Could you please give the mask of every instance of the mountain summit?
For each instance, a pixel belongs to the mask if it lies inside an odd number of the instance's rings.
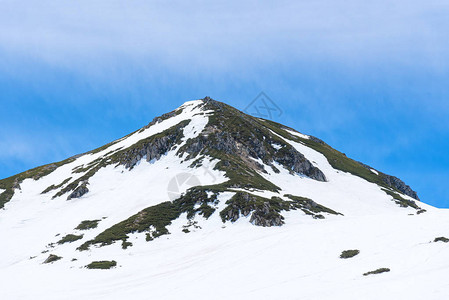
[[[187,102],[175,110],[156,118],[143,128],[95,150],[55,163],[36,168],[0,181],[0,235],[7,244],[2,251],[1,274],[20,274],[32,269],[47,275],[57,269],[61,272],[74,268],[69,277],[76,282],[89,285],[81,273],[103,285],[108,279],[123,286],[127,294],[139,295],[153,289],[159,297],[176,299],[185,290],[192,290],[187,285],[202,279],[214,286],[204,275],[228,266],[215,264],[222,259],[228,263],[238,263],[231,257],[240,257],[243,268],[252,267],[254,272],[236,267],[231,270],[258,277],[260,259],[271,257],[267,267],[284,273],[286,265],[273,242],[280,238],[279,242],[287,256],[296,251],[298,255],[309,255],[311,260],[318,259],[307,245],[303,250],[295,237],[304,230],[318,236],[334,233],[340,237],[353,234],[356,226],[371,228],[373,223],[365,224],[366,220],[377,221],[380,232],[401,219],[436,209],[420,202],[416,192],[398,178],[388,175],[347,157],[321,140],[272,121],[253,117],[226,104],[207,98]],[[94,298],[111,297],[115,292],[96,293],[93,285],[76,292],[67,285],[48,287],[54,294],[46,294],[43,284],[33,288],[34,293],[50,296],[65,289],[72,291],[70,298],[83,297]],[[173,281],[179,292],[164,294],[162,286],[167,286]],[[116,268],[106,275],[92,275],[96,268]],[[238,288],[244,294],[263,295],[263,288],[251,294],[252,288]],[[254,254],[253,258],[234,250],[242,251],[245,242]],[[231,274],[221,272],[210,277],[218,281]],[[26,291],[17,292],[13,285],[6,291],[27,297]],[[192,280],[187,280],[185,270],[195,273]],[[335,244],[333,251],[346,250]],[[210,264],[205,268],[203,259],[210,259]],[[231,250],[224,256],[220,247]],[[283,299],[295,297],[285,292]],[[152,270],[146,275],[144,265]],[[284,242],[291,239],[291,248]],[[233,245],[234,238],[242,244]],[[395,216],[387,221],[383,216]],[[224,293],[214,298],[225,298]],[[140,285],[148,280],[148,286]]]

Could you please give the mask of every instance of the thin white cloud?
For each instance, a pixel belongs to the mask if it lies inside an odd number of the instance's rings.
[[[39,162],[51,163],[59,158],[67,158],[68,153],[72,153],[74,155],[73,149],[76,149],[76,141],[82,140],[84,141],[83,137],[73,135],[69,140],[66,135],[68,134],[52,132],[38,132],[30,129],[28,133],[19,130],[11,131],[2,130],[0,133],[0,161],[17,160],[29,164],[35,164]]]
[[[449,3],[445,1],[407,1],[403,0],[393,1],[318,0],[310,1],[132,1],[24,1],[2,0],[0,4],[0,48],[8,52],[32,57],[56,65],[80,69],[80,63],[110,63],[118,58],[156,62],[171,68],[186,69],[189,63],[192,68],[226,70],[244,64],[263,64],[321,60],[351,63],[355,65],[392,61],[401,64],[416,64],[433,68],[447,68],[446,58],[449,51],[449,42],[445,28],[449,28]]]

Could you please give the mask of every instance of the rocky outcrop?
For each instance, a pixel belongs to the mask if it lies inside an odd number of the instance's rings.
[[[242,216],[247,217],[251,214],[250,221],[253,225],[266,227],[275,226],[280,226],[284,224],[283,217],[279,212],[283,209],[288,209],[288,207],[282,207],[282,202],[272,199],[268,199],[260,197],[244,192],[238,192],[227,202],[228,206],[219,213],[223,221],[224,222],[229,221],[234,222],[238,220],[242,214]]]
[[[166,113],[158,117],[155,117],[151,122],[141,129],[142,130],[146,129],[158,123],[175,116],[181,113],[182,111],[182,109],[178,109],[167,113]]]
[[[263,165],[256,161],[261,161],[265,164],[270,166],[277,163],[283,166],[292,173],[303,175],[318,181],[327,181],[323,172],[312,164],[307,158],[293,147],[261,124],[253,120],[254,118],[216,101],[212,100],[208,100],[205,105],[205,109],[214,109],[214,114],[210,119],[208,124],[201,134],[197,137],[188,141],[185,146],[178,151],[178,154],[189,153],[188,159],[194,157],[201,153],[220,159],[225,155],[228,155],[240,158],[242,164],[244,164],[254,170],[265,172]]]
[[[183,136],[183,128],[188,124],[188,120],[187,122],[182,122],[178,125],[173,128],[169,131],[164,131],[163,134],[156,135],[149,138],[141,141],[136,144],[128,149],[121,151],[119,155],[119,163],[123,165],[128,169],[132,169],[141,159],[146,158],[147,161],[150,161],[154,159],[158,160],[163,155],[169,151],[172,147],[180,141]]]
[[[175,144],[179,143],[183,135],[183,129],[191,120],[185,120],[174,126],[167,129],[160,133],[139,141],[133,145],[125,149],[110,153],[98,159],[91,163],[84,169],[80,171],[76,170],[73,172],[86,172],[84,175],[76,179],[63,188],[52,197],[55,198],[70,192],[70,194],[67,199],[78,198],[88,192],[86,184],[90,178],[96,174],[100,169],[109,165],[122,165],[131,170],[141,159],[146,158],[147,161],[158,159],[172,148]]]
[[[326,143],[322,140],[318,138],[313,136],[309,136],[309,139],[314,142],[320,144],[324,144]]]
[[[405,182],[398,178],[397,177],[378,172],[380,177],[381,177],[382,182],[386,184],[389,187],[393,187],[391,188],[395,189],[403,194],[411,197],[419,201],[420,201],[417,192],[414,191],[409,185],[405,184]],[[357,162],[362,166],[366,168],[366,169],[373,170],[373,168],[361,162]]]
[[[228,221],[235,222],[240,218],[240,214],[246,217],[255,209],[255,205],[251,202],[255,199],[250,194],[246,193],[237,193],[230,201],[229,205],[223,210],[220,214],[223,220],[224,221]]]
[[[387,184],[387,185],[396,189],[405,195],[409,196],[419,201],[420,200],[417,194],[414,190],[412,190],[410,186],[404,183],[403,181],[396,177],[384,174],[383,173],[382,180],[383,182]]]
[[[89,189],[87,187],[87,181],[76,188],[73,192],[68,195],[67,200],[70,200],[75,198],[79,198],[83,196],[84,195],[89,192]]]
[[[251,223],[257,226],[269,227],[274,226],[280,226],[284,224],[283,217],[283,216],[273,210],[269,203],[270,202],[264,202],[262,206],[255,209],[251,216],[250,223]]]
[[[20,182],[18,178],[17,177],[14,181],[12,188],[14,189],[18,189],[21,190]]]
[[[302,174],[310,178],[314,179],[318,181],[326,181],[326,177],[321,170],[311,164],[310,161],[305,158],[303,154],[299,153],[295,148],[291,147],[287,147],[283,146],[285,147],[274,153],[274,161],[286,167],[290,170],[295,173]]]

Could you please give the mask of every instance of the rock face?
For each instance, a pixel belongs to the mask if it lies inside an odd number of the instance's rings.
[[[255,118],[240,112],[231,107],[219,102],[209,99],[204,101],[205,109],[210,109],[214,111],[214,115],[210,119],[206,127],[200,135],[196,138],[188,141],[187,145],[179,153],[187,152],[190,157],[194,157],[201,153],[209,155],[220,159],[225,155],[239,157],[244,164],[254,170],[266,172],[263,167],[258,161],[262,161],[265,164],[271,166],[275,163],[282,165],[292,173],[296,173],[313,179],[319,181],[326,181],[326,177],[322,171],[316,167],[299,152],[293,147],[260,123]]]
[[[413,198],[417,200],[419,200],[419,198],[417,194],[414,190],[412,190],[410,186],[406,185],[403,181],[396,177],[388,175],[385,175],[382,179],[386,184],[397,189],[398,190],[402,193]]]
[[[249,216],[251,213],[250,222],[257,226],[269,227],[274,226],[280,226],[284,224],[283,217],[279,212],[281,212],[280,203],[275,201],[259,197],[243,192],[237,192],[227,203],[228,205],[220,214],[223,221],[228,221],[235,222],[240,218],[240,214],[245,217]]]
[[[17,189],[21,190],[21,188],[20,183],[18,179],[15,179],[12,187],[13,189]]]
[[[142,128],[145,129],[150,127],[153,125],[158,123],[162,121],[170,118],[180,113],[182,111],[180,110],[175,110],[168,113],[166,113],[158,117],[155,117],[149,124]]]
[[[286,147],[279,150],[275,152],[274,157],[274,161],[284,166],[288,167],[291,171],[295,173],[302,174],[318,181],[327,181],[325,176],[320,169],[317,168],[312,165],[309,160],[306,159],[303,154],[299,153],[295,148],[291,147]]]
[[[243,192],[237,192],[231,199],[226,202],[228,206],[223,210],[220,213],[223,222],[227,221],[236,222],[241,216],[246,217],[250,216],[250,221],[253,225],[267,227],[276,226],[280,226],[284,224],[284,218],[281,213],[284,211],[295,210],[299,209],[316,219],[323,219],[325,218],[321,213],[337,215],[341,215],[341,214],[317,203],[310,199],[287,194],[283,195],[291,200],[284,200],[280,197],[274,196],[269,199]]]
[[[184,123],[177,126],[170,131],[172,132],[167,132],[163,135],[152,137],[148,139],[143,141],[120,154],[120,164],[125,165],[126,168],[131,169],[142,159],[145,158],[148,162],[154,159],[158,160],[161,156],[167,152],[177,143],[178,143],[183,136],[183,131],[182,129],[186,126],[188,122],[184,122]]]
[[[394,176],[388,175],[381,172],[378,172],[380,175],[383,182],[390,187],[396,189],[402,193],[415,199],[419,201],[420,200],[417,193],[408,185],[406,184],[400,179]],[[361,162],[357,162],[361,165],[366,168],[370,170],[374,169],[373,168]]]
[[[284,224],[283,217],[278,213],[274,212],[272,207],[270,206],[269,202],[264,202],[262,206],[255,209],[251,216],[250,223],[251,223],[257,226],[269,227],[274,226],[280,226]]]
[[[68,195],[67,200],[70,200],[74,198],[79,198],[83,196],[84,195],[89,192],[89,189],[87,188],[87,184],[89,184],[85,182],[75,189],[73,192]]]
[[[132,169],[141,159],[146,158],[147,161],[158,159],[172,148],[176,144],[180,141],[183,136],[183,129],[190,121],[186,120],[160,133],[144,139],[125,149],[120,149],[112,154],[103,156],[87,166],[79,169],[75,169],[75,172],[86,172],[83,176],[72,181],[67,186],[63,188],[52,197],[54,198],[70,192],[70,194],[67,199],[78,198],[88,192],[87,186],[86,185],[90,177],[94,176],[98,170],[111,164],[118,165],[123,165],[128,169]]]

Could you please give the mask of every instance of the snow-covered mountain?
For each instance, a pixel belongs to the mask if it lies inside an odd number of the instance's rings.
[[[57,163],[39,167],[0,181],[0,237],[2,241],[0,265],[0,299],[121,299],[128,296],[137,299],[360,299],[447,299],[449,291],[445,278],[449,273],[449,250],[444,235],[449,236],[449,213],[420,202],[416,192],[399,179],[352,160],[320,140],[274,122],[247,115],[226,104],[207,98],[186,102],[179,108],[158,118],[139,130],[102,147]]]

